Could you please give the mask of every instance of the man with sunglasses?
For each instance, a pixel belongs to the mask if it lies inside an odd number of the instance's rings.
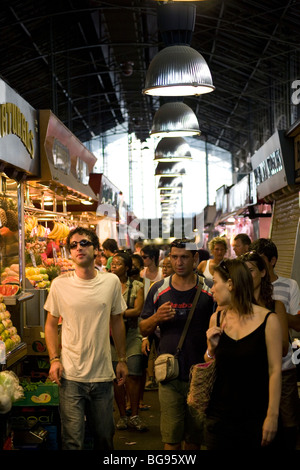
[[[198,420],[190,411],[187,405],[187,395],[189,387],[189,376],[191,366],[197,363],[204,362],[204,355],[207,347],[206,338],[206,333],[213,310],[213,299],[208,286],[204,283],[200,286],[200,276],[195,272],[198,264],[198,254],[196,246],[191,240],[181,239],[170,243],[170,258],[174,273],[152,285],[146,299],[141,316],[140,329],[143,336],[151,335],[159,325],[160,337],[158,348],[158,355],[166,353],[175,354],[178,344],[181,335],[194,299],[197,289],[201,288],[201,294],[199,298],[181,351],[179,355],[179,377],[166,383],[162,382],[159,385],[159,397],[161,412],[161,434],[165,450],[180,450],[183,441],[186,450],[196,450],[200,448],[203,435],[203,422]]]
[[[116,378],[120,386],[124,384],[127,376],[125,328],[122,316],[127,306],[122,296],[120,280],[114,274],[98,272],[95,268],[95,258],[98,252],[99,240],[94,231],[79,226],[68,234],[67,245],[76,271],[61,275],[53,280],[44,308],[48,313],[45,328],[45,337],[50,360],[49,378],[59,385],[62,446],[63,450],[79,450],[84,449],[85,418],[94,439],[94,450],[113,451],[114,422],[113,417],[113,381],[115,377],[112,365],[109,335],[111,329],[119,360],[116,371]],[[58,341],[58,319],[62,317],[62,346],[60,352]]]

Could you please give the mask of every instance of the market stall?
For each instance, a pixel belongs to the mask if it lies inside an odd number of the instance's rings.
[[[25,181],[38,177],[40,171],[39,156],[38,113],[4,81],[0,80],[0,223],[0,293],[1,297],[0,316],[0,339],[5,343],[6,357],[3,366],[10,367],[27,354],[27,345],[22,339],[23,315],[23,309],[26,301],[32,297],[31,293],[26,292],[25,283],[24,234],[23,230],[24,224],[24,204],[23,193]]]
[[[295,279],[300,284],[299,257],[299,219],[300,215],[299,202],[299,196],[300,182],[299,177],[295,179],[295,169],[299,163],[299,159],[297,149],[297,143],[299,139],[299,125],[293,128],[289,133],[282,131],[278,131],[251,157],[251,161],[256,181],[257,191],[258,198],[262,199],[273,204],[272,222],[270,228],[270,236],[278,248],[278,261],[276,265],[276,273],[282,276]],[[292,136],[296,136],[294,141]]]
[[[220,236],[225,236],[228,241],[229,248],[226,256],[235,257],[235,253],[232,249],[232,244],[234,237],[240,233],[246,233],[252,241],[262,237],[268,237],[270,231],[272,211],[272,205],[264,200],[257,197],[257,192],[254,173],[250,172],[241,179],[235,184],[229,187],[223,186],[218,189],[216,193],[216,215],[214,223],[214,232]]]
[[[25,257],[26,265],[25,269],[27,288],[34,292],[34,298],[26,305],[26,323],[24,332],[31,345],[36,341],[39,333],[43,331],[45,320],[45,312],[43,307],[51,280],[62,272],[73,269],[65,244],[70,229],[78,225],[90,225],[90,219],[87,215],[86,207],[97,207],[97,197],[89,185],[89,176],[97,159],[59,120],[50,110],[39,110],[40,145],[40,159],[41,169],[39,178],[26,182],[24,196],[24,206],[25,214],[24,219]],[[44,345],[37,352],[46,354],[46,349]]]

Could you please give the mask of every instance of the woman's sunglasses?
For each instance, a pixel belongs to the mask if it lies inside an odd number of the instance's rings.
[[[229,270],[225,262],[223,261],[220,262],[218,266],[229,276],[230,274],[229,275]]]
[[[83,239],[78,242],[75,241],[71,243],[70,244],[69,246],[70,250],[77,248],[78,243],[81,247],[88,247],[93,245],[94,244],[90,241],[86,239]]]

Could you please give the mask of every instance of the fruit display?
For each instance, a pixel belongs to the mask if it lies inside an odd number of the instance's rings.
[[[3,269],[1,273],[1,284],[19,284],[19,264],[15,263]]]
[[[55,262],[53,258],[48,258],[44,260],[44,264],[49,268],[54,267],[58,267],[60,271],[60,273],[63,273],[68,271],[72,271],[74,270],[74,266],[72,260],[71,260],[64,258],[59,257],[55,260]]]
[[[0,284],[0,294],[4,296],[13,296],[17,295],[20,291],[20,289],[19,285],[13,284]]]
[[[70,231],[70,229],[68,225],[66,223],[62,222],[54,221],[54,225],[53,228],[47,236],[49,239],[58,240],[64,240],[68,235]]]
[[[16,203],[11,199],[7,197],[0,197],[0,247],[2,255],[2,262],[3,266],[7,266],[10,263],[18,262],[19,257],[18,222],[18,212]]]
[[[7,309],[6,304],[2,301],[4,300],[3,295],[0,294],[0,339],[5,343],[6,353],[11,351],[21,342],[21,338],[18,334],[17,330],[12,321],[10,312]]]
[[[43,267],[26,267],[25,269],[25,273],[26,277],[35,288],[40,289],[44,289],[49,287],[50,283],[49,276],[47,272],[47,268]]]
[[[38,219],[33,215],[26,215],[25,218],[25,236],[28,235],[30,236],[32,231],[38,224]]]
[[[0,218],[2,227],[6,227],[12,232],[16,232],[18,229],[18,215],[17,206],[15,202],[11,199],[6,197],[2,197],[0,200]]]

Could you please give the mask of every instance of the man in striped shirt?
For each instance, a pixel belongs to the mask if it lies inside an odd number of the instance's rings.
[[[167,383],[161,382],[159,386],[159,397],[161,412],[161,425],[160,429],[165,450],[180,450],[183,441],[186,450],[195,450],[200,449],[203,432],[203,422],[193,415],[187,407],[187,395],[189,388],[189,377],[191,365],[204,361],[204,355],[207,347],[206,332],[209,326],[210,317],[213,311],[213,299],[209,288],[204,282],[202,287],[200,277],[195,273],[195,268],[198,264],[198,253],[195,245],[191,240],[181,239],[170,243],[170,258],[174,274],[154,283],[148,293],[141,316],[140,329],[144,336],[150,336],[159,326],[160,338],[157,353],[159,355],[165,353],[175,354],[179,340],[193,302],[196,291],[199,287],[201,291],[186,337],[179,355],[179,377]]]

